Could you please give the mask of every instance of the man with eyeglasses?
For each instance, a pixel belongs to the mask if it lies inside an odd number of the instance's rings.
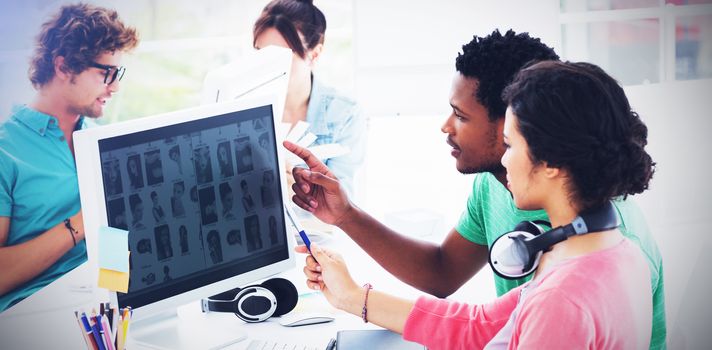
[[[29,71],[30,79],[37,92],[36,97],[30,104],[16,107],[8,120],[0,125],[0,267],[4,271],[0,275],[0,312],[14,305],[79,265],[86,260],[86,250],[71,132],[87,127],[87,121],[102,116],[105,104],[119,88],[119,83],[126,69],[120,65],[122,54],[136,47],[138,40],[136,29],[123,25],[116,11],[85,4],[65,5],[50,19],[42,25],[36,44]]]

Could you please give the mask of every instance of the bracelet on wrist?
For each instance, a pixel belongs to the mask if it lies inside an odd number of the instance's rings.
[[[68,218],[64,220],[64,224],[65,226],[68,230],[72,239],[73,245],[74,246],[78,245],[77,244],[75,235],[79,233],[78,232],[76,229],[74,229],[69,218]]]
[[[367,312],[367,304],[369,292],[373,287],[370,283],[366,283],[363,287],[365,288],[365,297],[363,306],[362,311],[362,318],[364,322],[364,323],[368,323]]]

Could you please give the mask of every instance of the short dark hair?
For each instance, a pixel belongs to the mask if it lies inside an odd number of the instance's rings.
[[[624,91],[615,79],[593,64],[552,61],[544,61],[530,66],[519,72],[513,82],[503,91],[503,100],[507,102],[516,117],[518,129],[528,144],[531,158],[534,163],[546,162],[547,166],[565,169],[570,175],[569,189],[573,196],[572,201],[580,204],[580,210],[590,209],[616,197],[639,193],[647,189],[655,169],[655,164],[644,148],[647,144],[647,128],[636,112],[632,111]]]
[[[503,36],[498,30],[484,37],[473,36],[472,41],[462,46],[463,52],[458,54],[456,61],[456,70],[464,76],[479,80],[475,99],[487,109],[489,120],[494,121],[505,117],[506,105],[501,97],[503,89],[511,82],[517,72],[528,63],[532,61],[551,60],[559,60],[558,56],[553,49],[542,43],[539,38],[532,38],[527,32],[518,34],[509,29]]]
[[[266,5],[259,17],[254,24],[253,33],[253,45],[255,44],[257,37],[270,28],[275,28],[284,38],[293,52],[303,58],[306,58],[306,51],[314,48],[319,44],[323,44],[326,27],[326,20],[324,14],[313,4],[311,0],[274,0]],[[300,34],[303,38],[303,42]]]
[[[39,88],[53,79],[55,75],[54,66],[54,60],[58,57],[64,57],[64,65],[63,69],[74,74],[78,74],[85,70],[100,55],[107,52],[128,51],[137,46],[139,39],[135,29],[124,25],[115,10],[80,3],[61,7],[58,13],[42,25],[41,30],[36,39],[36,45],[30,65],[29,76],[34,87]]]

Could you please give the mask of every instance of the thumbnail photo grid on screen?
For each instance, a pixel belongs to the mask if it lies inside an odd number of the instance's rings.
[[[172,135],[101,153],[103,176],[109,226],[129,230],[129,241],[131,278],[129,291],[137,291],[217,266],[286,246],[283,221],[280,228],[279,221],[282,217],[282,209],[279,205],[280,184],[276,180],[276,151],[271,130],[266,130],[265,125],[270,125],[268,116],[179,135]]]

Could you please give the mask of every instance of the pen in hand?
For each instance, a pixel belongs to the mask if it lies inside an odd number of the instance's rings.
[[[287,214],[287,216],[292,224],[298,232],[309,252],[311,255],[311,251],[310,249],[311,243],[308,237],[305,232],[297,222],[294,218],[295,216],[291,209],[288,205],[285,205],[285,209]]]

